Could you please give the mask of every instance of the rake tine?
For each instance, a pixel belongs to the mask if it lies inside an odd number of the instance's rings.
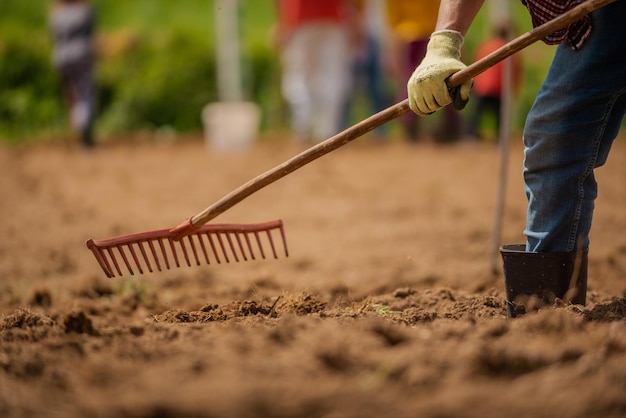
[[[112,250],[112,249],[107,247],[106,250],[109,256],[109,257],[113,263],[119,276],[123,275],[122,274],[120,267],[114,254]]]
[[[256,259],[251,243],[249,239],[249,234],[247,233],[243,233],[248,250],[253,261],[254,260]]]
[[[150,273],[151,272],[152,274],[153,270],[151,264],[144,247],[143,242],[139,242],[138,245],[141,253],[144,259],[146,265]]]
[[[184,240],[179,240],[181,241],[178,241],[180,248],[182,249],[185,260],[188,266],[190,267],[191,265],[189,257],[186,246],[185,245]]]
[[[203,234],[198,234],[198,238],[205,260],[207,264],[211,264],[209,260],[208,254],[206,249],[203,237]]]
[[[124,251],[122,246],[118,246],[120,247],[117,247],[120,253],[125,264],[131,275],[134,275],[134,271],[133,271],[131,266]]]
[[[176,267],[180,267],[180,264],[177,252],[175,247],[174,242],[172,238],[168,238],[168,239],[172,253],[173,256],[176,264]]]
[[[138,269],[140,274],[143,274],[143,270],[141,265],[133,248],[132,243],[128,243],[128,248],[135,263]]]
[[[216,259],[218,264],[221,264],[221,260],[218,252],[213,241],[211,234],[207,233],[205,234],[208,240],[211,247],[213,253]]]
[[[108,278],[110,278],[114,277],[114,273],[104,251],[104,249],[101,250],[93,247],[92,251],[96,257],[96,258],[98,262],[105,272]]]
[[[259,249],[262,257],[264,260],[266,257],[263,248],[263,246],[259,237],[259,235],[258,231],[253,231]]]
[[[161,265],[155,248],[152,241],[150,240],[147,241],[152,254],[154,260],[157,267],[158,271],[162,271]]]
[[[283,243],[284,253],[285,251],[285,255],[287,258],[289,254],[288,251],[287,243],[284,228],[282,222],[279,227],[281,238]]]
[[[163,256],[164,261],[167,269],[170,269],[169,259],[163,243],[163,239],[159,238],[157,240],[159,244],[160,249]]]
[[[245,250],[242,245],[241,239],[240,238],[240,234],[245,234],[242,232],[235,232],[234,234],[240,251],[244,261],[247,261],[248,259]]]
[[[231,233],[227,232],[226,231],[224,235],[225,235],[230,248],[236,262],[239,262],[239,258],[237,254],[236,250],[233,244],[231,237]]]
[[[195,244],[193,240],[192,235],[190,235],[187,237],[191,248],[192,249],[192,253],[193,255],[197,265],[200,266],[201,264],[199,259],[198,256]]]
[[[101,250],[97,247],[92,239],[87,241],[87,245],[94,255],[98,263],[105,273],[108,278],[114,277],[112,270],[105,256]]]
[[[271,247],[274,258],[278,258],[275,248],[271,233],[270,231],[266,231],[267,236]]]
[[[101,251],[97,250],[93,252],[98,262],[108,278],[110,278],[114,277],[114,274],[108,261],[106,258],[105,254]]]
[[[218,232],[215,233],[215,234],[222,251],[222,255],[223,254],[226,261],[226,263],[230,263],[230,259],[229,258],[223,242],[221,234]]]

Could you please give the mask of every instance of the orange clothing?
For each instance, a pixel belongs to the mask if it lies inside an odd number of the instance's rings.
[[[427,39],[435,29],[438,13],[440,0],[387,0],[387,20],[392,31],[396,37],[406,42],[411,42],[416,40]]]
[[[293,29],[304,23],[326,21],[331,22],[342,23],[346,21],[347,17],[347,11],[345,5],[345,0],[279,0],[279,19],[283,28],[288,29]]]
[[[501,97],[502,91],[504,63],[501,61],[486,70],[474,78],[473,91],[481,96]],[[492,52],[506,44],[505,40],[501,38],[494,38],[486,41],[479,45],[475,57],[475,61],[485,57]],[[518,85],[520,77],[520,65],[518,57],[514,56],[508,58],[512,60],[512,74],[513,86]]]

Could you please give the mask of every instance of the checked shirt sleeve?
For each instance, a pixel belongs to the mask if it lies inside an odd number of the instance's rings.
[[[564,13],[583,2],[583,0],[521,0],[524,5],[528,8],[531,16],[533,27],[536,27],[551,20]],[[543,40],[546,44],[552,45],[561,43],[567,39],[571,46],[575,50],[579,50],[591,34],[591,20],[589,16],[585,17],[563,29],[546,36]]]

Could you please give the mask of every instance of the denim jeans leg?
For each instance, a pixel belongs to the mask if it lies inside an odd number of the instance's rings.
[[[617,2],[592,13],[593,33],[580,51],[573,51],[567,43],[559,46],[545,81],[527,118],[524,133],[525,156],[524,163],[524,181],[528,201],[527,224],[524,232],[527,238],[527,252],[566,252],[589,247],[589,234],[597,191],[594,169],[604,164],[612,143],[619,131],[626,107],[626,41],[626,25],[622,22],[626,12],[626,2]]]

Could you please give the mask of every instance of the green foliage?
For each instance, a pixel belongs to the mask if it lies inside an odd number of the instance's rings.
[[[180,1],[164,0],[132,0],[128,1],[92,0],[99,17],[99,26],[102,31],[108,32],[130,27],[140,32],[152,34],[166,32],[174,28],[184,28],[197,34],[206,39],[210,39],[213,25],[213,0],[184,0]]]
[[[218,100],[216,81],[214,6],[211,0],[187,0],[183,3],[160,0],[136,0],[122,8],[111,2],[95,1],[102,29],[111,33],[131,27],[136,35],[131,48],[118,55],[108,56],[100,61],[98,79],[101,115],[98,128],[105,134],[157,128],[166,126],[178,131],[197,131],[202,129],[201,110],[207,104]],[[247,98],[260,104],[266,114],[277,100],[276,75],[278,71],[276,57],[266,41],[269,28],[273,21],[273,1],[241,2],[241,22],[243,86]]]
[[[98,78],[101,101],[101,119],[102,129],[107,132],[122,132],[166,126],[182,131],[197,130],[201,128],[200,111],[205,104],[215,100],[215,66],[213,56],[204,43],[183,30],[176,30],[166,34],[160,39],[140,38],[134,47],[117,56],[103,60],[100,65]]]
[[[0,27],[4,29],[9,28],[12,30],[15,28],[21,28],[22,31],[26,32],[34,30],[39,30],[46,25],[46,14],[51,0],[2,0],[0,3]]]
[[[64,117],[64,112],[60,95],[59,82],[58,78],[51,67],[48,51],[48,39],[40,34],[33,34],[25,38],[22,31],[4,29],[0,43],[0,134],[15,141],[22,136],[58,129]]]
[[[115,2],[94,0],[98,18],[98,41],[101,51],[97,64],[98,116],[96,130],[103,135],[166,127],[182,132],[202,130],[201,112],[204,105],[217,100],[213,14],[213,2],[209,0],[186,0],[182,3],[168,0],[134,0],[130,2]],[[65,110],[58,77],[50,62],[51,42],[47,30],[47,14],[51,0],[1,0],[0,5],[0,138],[14,142],[35,136],[62,134],[66,126]],[[273,17],[273,2],[267,1],[242,2],[242,58],[244,74],[244,89],[248,98],[260,104],[263,109],[271,108],[277,99],[276,86],[277,60],[266,40]]]
[[[214,5],[212,0],[186,0],[182,2],[167,0],[138,0],[126,1],[92,0],[98,15],[98,44],[102,46],[97,67],[98,110],[97,133],[104,136],[134,131],[167,127],[180,132],[202,130],[201,111],[206,104],[218,100],[216,87]],[[66,116],[57,75],[50,65],[51,42],[47,30],[47,12],[52,0],[0,0],[0,138],[16,142],[27,138],[60,135],[66,127]],[[282,100],[279,87],[279,60],[269,41],[270,30],[275,20],[274,0],[243,0],[241,4],[240,18],[243,83],[246,98],[259,104],[263,112],[263,128],[272,128],[282,123]],[[515,109],[515,121],[521,124],[545,73],[549,57],[540,61],[534,60],[525,70],[523,87]],[[490,34],[484,7],[467,36],[464,56],[470,58],[479,40]],[[528,14],[516,2],[512,14],[515,18],[518,34],[530,29]]]
[[[204,42],[188,31],[176,29],[155,39],[144,36],[133,42],[134,46],[120,55],[108,58],[100,63],[98,77],[101,117],[99,122],[101,131],[107,134],[168,126],[178,131],[197,131],[202,129],[201,110],[208,103],[217,101],[215,53]],[[276,100],[274,75],[277,71],[277,63],[273,53],[266,48],[258,46],[242,57],[248,69],[244,83],[250,99],[266,107]]]

